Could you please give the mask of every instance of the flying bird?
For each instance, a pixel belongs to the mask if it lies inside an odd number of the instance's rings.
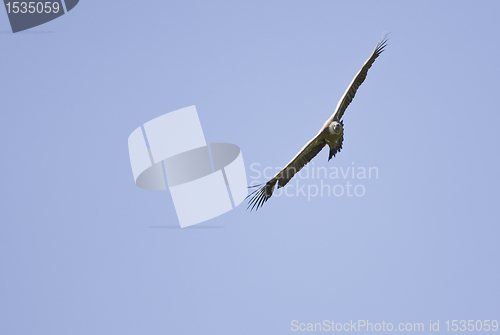
[[[387,39],[388,35],[384,35],[379,41],[371,55],[354,78],[338,103],[334,113],[331,116],[323,125],[317,135],[308,142],[287,165],[265,184],[256,185],[257,189],[246,197],[250,198],[247,209],[256,210],[264,204],[272,195],[277,183],[279,188],[284,187],[296,173],[297,173],[319,153],[322,149],[328,145],[330,150],[328,161],[338,153],[342,148],[344,130],[343,125],[342,116],[354,97],[359,87],[364,81],[370,68],[376,59],[384,50],[387,44]]]

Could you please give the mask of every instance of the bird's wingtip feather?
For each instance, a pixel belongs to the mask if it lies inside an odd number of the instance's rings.
[[[250,187],[259,187],[248,195],[245,199],[250,198],[248,202],[247,211],[249,208],[251,212],[253,209],[258,210],[272,195],[273,190],[276,182],[270,184],[269,183],[252,186]],[[266,193],[266,188],[268,189]]]

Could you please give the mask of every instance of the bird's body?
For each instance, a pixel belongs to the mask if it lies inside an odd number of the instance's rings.
[[[263,205],[272,195],[277,183],[279,188],[284,187],[296,173],[297,173],[325,147],[328,145],[330,150],[329,155],[329,160],[337,154],[342,149],[344,128],[341,119],[347,107],[355,96],[357,90],[365,79],[368,71],[377,57],[383,52],[387,42],[387,34],[378,43],[375,49],[351,83],[339,102],[334,113],[325,123],[316,136],[308,142],[288,164],[264,185],[258,185],[258,189],[251,193],[248,197],[251,197],[248,208],[257,209]]]

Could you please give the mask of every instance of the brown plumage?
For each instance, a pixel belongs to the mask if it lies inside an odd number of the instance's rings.
[[[250,198],[247,209],[256,210],[264,204],[272,195],[277,183],[279,188],[284,187],[296,173],[297,173],[309,162],[328,144],[330,151],[328,160],[335,156],[342,148],[343,138],[343,123],[341,120],[342,116],[354,97],[359,87],[364,81],[370,68],[378,56],[383,52],[387,42],[387,34],[378,43],[376,47],[368,59],[357,74],[340,100],[332,116],[328,119],[315,137],[308,142],[288,164],[271,179],[267,183],[252,187],[259,187],[246,197]]]

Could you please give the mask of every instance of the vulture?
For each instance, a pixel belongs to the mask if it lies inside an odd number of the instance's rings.
[[[284,168],[280,171],[266,183],[250,187],[257,188],[246,197],[250,198],[247,209],[251,210],[260,208],[272,195],[277,183],[279,188],[284,187],[290,180],[297,173],[319,153],[327,144],[330,150],[328,161],[338,153],[342,148],[344,130],[343,125],[342,116],[354,97],[358,89],[365,79],[368,71],[376,59],[384,50],[387,44],[387,34],[380,39],[371,55],[354,78],[338,103],[334,112],[321,128],[316,136],[309,141]]]

